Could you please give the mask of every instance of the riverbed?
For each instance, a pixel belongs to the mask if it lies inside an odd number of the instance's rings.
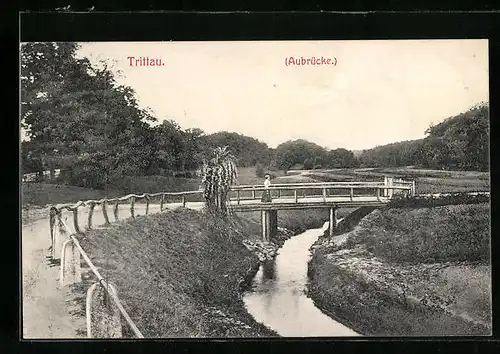
[[[280,335],[286,337],[326,337],[359,336],[356,332],[326,315],[318,309],[306,294],[308,278],[307,274],[308,264],[311,257],[310,246],[328,229],[328,221],[321,228],[308,230],[287,240],[278,253],[275,259],[262,263],[243,299],[248,312],[259,322],[274,330]]]

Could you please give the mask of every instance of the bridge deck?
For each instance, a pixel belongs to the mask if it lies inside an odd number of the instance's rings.
[[[352,198],[348,196],[339,196],[331,197],[322,198],[324,197],[310,197],[299,199],[296,201],[292,198],[275,198],[269,203],[264,203],[259,200],[240,200],[239,203],[235,200],[231,200],[231,209],[235,211],[275,210],[296,209],[329,208],[337,206],[350,207],[354,207],[370,205],[377,206],[382,206],[388,203],[389,199],[390,198],[384,197],[377,198],[376,196],[356,196]]]

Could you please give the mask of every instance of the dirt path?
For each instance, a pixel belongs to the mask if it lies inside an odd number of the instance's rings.
[[[23,297],[23,338],[28,339],[51,338],[77,338],[82,337],[82,332],[85,328],[85,319],[71,314],[75,309],[67,301],[67,290],[60,287],[58,282],[59,274],[59,267],[51,262],[50,256],[50,234],[48,216],[42,214],[22,224],[22,267],[23,287],[22,291]]]

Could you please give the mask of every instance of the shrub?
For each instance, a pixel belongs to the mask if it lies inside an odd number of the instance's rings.
[[[261,163],[257,163],[256,166],[256,171],[255,169],[256,176],[260,178],[264,178],[264,177],[266,173],[262,164]]]
[[[308,170],[313,169],[314,165],[314,163],[312,159],[308,158],[306,160],[305,158],[303,165],[303,169]]]

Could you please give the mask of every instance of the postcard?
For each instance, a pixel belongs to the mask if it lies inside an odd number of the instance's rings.
[[[22,339],[141,338],[395,337],[468,336],[491,336],[492,326],[488,39],[455,39],[451,40],[180,41],[157,42],[22,42],[20,49],[22,236]]]

